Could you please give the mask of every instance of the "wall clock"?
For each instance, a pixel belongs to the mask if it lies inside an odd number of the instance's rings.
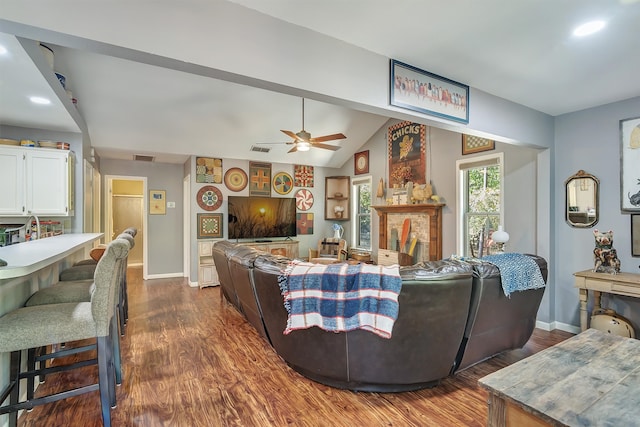
[[[290,174],[283,172],[279,172],[274,176],[273,181],[273,187],[276,192],[281,195],[288,194],[293,188],[293,180]]]
[[[356,175],[369,173],[369,150],[359,152],[354,154],[354,172]]]
[[[296,206],[298,210],[305,211],[309,210],[313,206],[314,200],[313,195],[310,190],[305,189],[301,189],[296,192],[295,196],[296,200]]]
[[[223,199],[222,193],[216,187],[209,185],[201,187],[197,194],[197,202],[200,207],[204,210],[209,211],[214,211],[220,207],[222,203]]]

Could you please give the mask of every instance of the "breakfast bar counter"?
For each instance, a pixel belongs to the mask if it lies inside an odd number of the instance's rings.
[[[0,285],[2,285],[4,279],[8,279],[20,277],[28,275],[59,261],[72,254],[87,245],[102,237],[104,233],[82,233],[80,234],[64,234],[57,236],[25,242],[4,247],[0,247],[0,259],[6,261],[7,265],[0,268]]]

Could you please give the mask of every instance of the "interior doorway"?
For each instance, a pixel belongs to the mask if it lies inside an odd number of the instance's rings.
[[[119,235],[128,227],[136,227],[138,231],[135,239],[136,244],[129,254],[127,263],[131,266],[143,266],[143,277],[147,276],[146,211],[146,190],[147,186],[146,177],[116,176],[106,176],[106,215],[107,221],[105,235],[105,240],[109,242]]]

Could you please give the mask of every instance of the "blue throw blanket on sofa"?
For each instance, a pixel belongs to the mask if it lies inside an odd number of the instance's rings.
[[[502,288],[508,298],[512,292],[545,287],[545,283],[538,265],[534,259],[526,255],[518,253],[505,253],[485,256],[481,259],[497,266],[500,272]]]
[[[377,266],[365,264],[352,265],[344,263],[324,265],[295,260],[291,262],[286,270],[279,278],[279,282],[285,306],[289,314],[285,335],[294,330],[316,326],[324,330],[338,332],[359,329],[367,330],[385,338],[390,338],[393,326],[398,314],[398,297],[402,285],[398,266]]]

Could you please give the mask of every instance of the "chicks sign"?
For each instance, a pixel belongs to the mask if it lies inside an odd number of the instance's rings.
[[[416,184],[426,184],[426,125],[404,121],[388,128],[389,186],[402,185],[410,181]]]

